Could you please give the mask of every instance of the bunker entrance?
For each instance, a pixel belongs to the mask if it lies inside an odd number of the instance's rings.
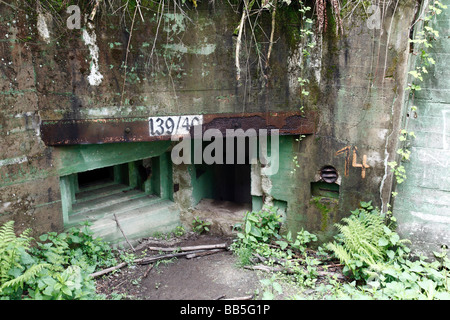
[[[194,200],[196,204],[193,214],[212,223],[211,230],[218,233],[228,234],[232,229],[235,224],[241,222],[246,212],[252,210],[251,179],[251,162],[248,156],[249,152],[249,143],[247,139],[244,149],[238,150],[235,139],[234,150],[234,156],[229,157],[231,150],[227,150],[225,146],[222,151],[223,159],[210,164],[204,163],[195,165],[195,177],[192,176]],[[203,151],[208,144],[209,143],[203,143]],[[246,156],[242,157],[241,151],[245,152]]]
[[[112,242],[123,241],[123,236],[118,227],[118,221],[129,238],[138,238],[150,235],[155,232],[166,232],[175,228],[179,223],[179,213],[173,206],[173,196],[171,191],[172,179],[170,157],[166,152],[159,156],[151,157],[119,164],[92,169],[74,173],[60,177],[61,197],[62,201],[64,224],[66,228],[88,221],[92,223],[91,228],[97,236]]]
[[[228,201],[240,204],[248,204],[252,202],[251,191],[251,172],[250,164],[237,164],[233,165],[221,164],[215,164],[212,169],[213,183],[213,190],[212,199],[220,201]]]
[[[200,193],[200,199],[206,198],[218,201],[223,201],[232,202],[238,204],[249,204],[252,202],[251,189],[251,164],[252,160],[251,156],[256,150],[257,145],[251,145],[251,140],[247,137],[243,139],[234,138],[223,144],[220,150],[215,149],[210,155],[214,160],[211,164],[205,163],[195,165],[197,188]],[[209,143],[203,141],[203,151],[204,159],[209,154],[205,154],[205,149]]]

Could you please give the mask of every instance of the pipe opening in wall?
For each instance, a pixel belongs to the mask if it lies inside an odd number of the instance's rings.
[[[321,168],[319,172],[320,180],[311,183],[311,196],[314,197],[330,198],[339,199],[339,191],[340,187],[338,183],[339,176],[337,170],[332,166],[327,165]]]
[[[327,183],[334,183],[336,182],[338,178],[338,174],[336,169],[332,166],[325,166],[320,170],[320,174],[321,180]]]

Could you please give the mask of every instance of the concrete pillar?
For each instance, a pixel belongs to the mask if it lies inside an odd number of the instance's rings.
[[[71,175],[67,175],[69,176],[64,176],[60,177],[61,202],[62,203],[63,219],[64,223],[67,223],[69,219],[69,216],[72,212],[72,197],[73,199],[75,193],[74,190]]]

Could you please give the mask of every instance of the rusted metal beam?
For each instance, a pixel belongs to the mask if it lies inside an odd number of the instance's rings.
[[[170,140],[172,135],[151,135],[149,127],[149,118],[116,118],[94,119],[72,120],[42,120],[40,128],[41,138],[47,146],[56,146],[80,144],[93,144],[127,142],[155,141],[160,140]],[[227,129],[241,129],[245,131],[249,129],[266,129],[270,132],[271,129],[278,129],[280,135],[289,135],[312,134],[315,132],[315,114],[308,114],[308,116],[304,116],[298,112],[269,112],[265,113],[223,113],[202,115],[203,120],[202,129],[202,133],[211,128],[218,129],[225,135]],[[191,137],[193,131],[191,127]]]

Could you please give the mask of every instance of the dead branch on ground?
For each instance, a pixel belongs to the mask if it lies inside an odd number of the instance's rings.
[[[225,242],[221,244],[205,245],[195,246],[191,246],[175,248],[171,248],[149,247],[148,249],[152,250],[161,251],[169,251],[173,253],[168,254],[164,254],[141,258],[136,259],[132,262],[139,265],[144,265],[151,264],[157,261],[171,258],[184,256],[188,259],[204,256],[227,250],[227,246]],[[128,265],[128,262],[123,262],[115,266],[90,274],[91,277],[95,278],[109,273],[122,268]],[[150,271],[152,267],[149,267],[143,276],[146,277]],[[174,252],[180,250],[183,252]]]

